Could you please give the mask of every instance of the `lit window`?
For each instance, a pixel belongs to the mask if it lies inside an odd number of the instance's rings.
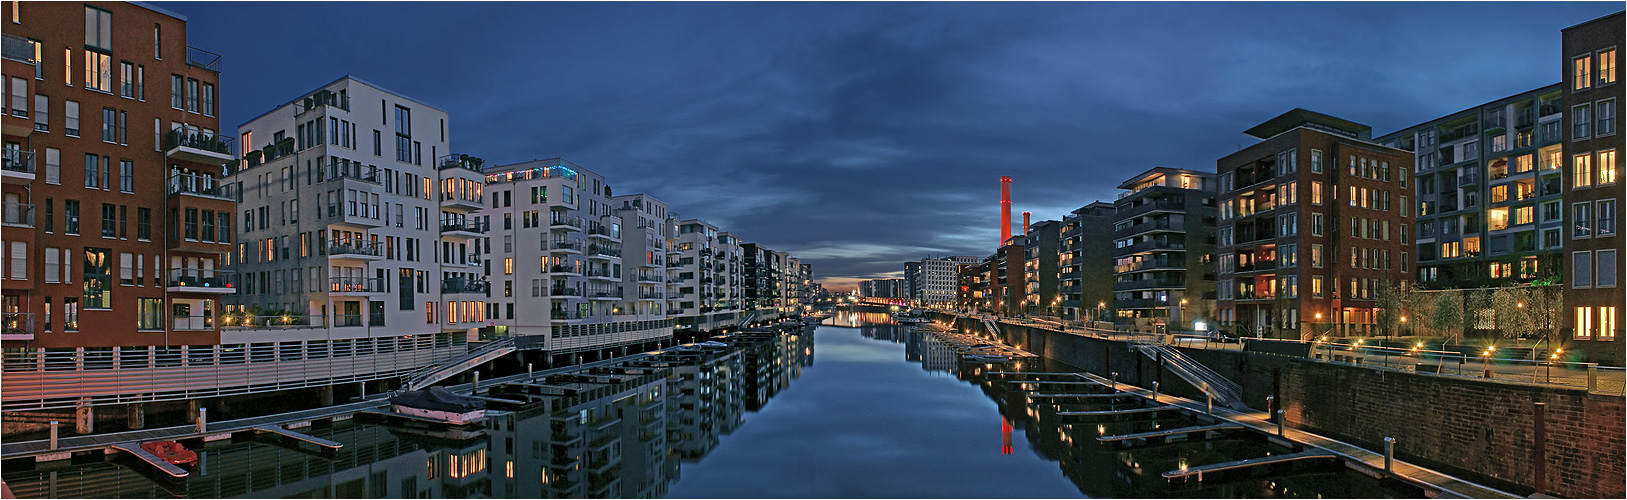
[[[1598,52],[1598,84],[1602,86],[1616,82],[1616,50],[1613,48]]]
[[[1575,308],[1574,338],[1578,340],[1587,340],[1591,338],[1592,328],[1592,307],[1586,306],[1579,306]]]
[[[1586,89],[1592,86],[1591,56],[1582,56],[1573,59],[1573,91]]]
[[[1591,166],[1592,154],[1584,153],[1573,156],[1573,161],[1572,168],[1573,188],[1586,188],[1592,186],[1592,170]]]

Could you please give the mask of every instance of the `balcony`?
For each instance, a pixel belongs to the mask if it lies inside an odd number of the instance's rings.
[[[350,103],[348,94],[343,94],[324,89],[304,98],[302,102],[296,103],[296,116],[319,108],[325,106],[331,106],[346,111],[350,111]]]
[[[1184,221],[1178,221],[1167,219],[1159,219],[1157,220],[1135,224],[1114,231],[1113,236],[1116,239],[1151,232],[1160,231],[1183,232],[1185,231]]]
[[[187,64],[191,66],[217,73],[220,73],[220,55],[201,49],[191,46],[187,46]]]
[[[555,265],[549,268],[549,274],[574,275],[580,275],[583,273],[573,266]]]
[[[619,234],[613,234],[609,227],[602,226],[594,226],[587,231],[590,237],[596,237],[614,240],[619,240],[620,238]]]
[[[572,229],[580,231],[583,227],[583,222],[582,218],[573,216],[563,216],[555,215],[550,217],[550,229]]]
[[[353,296],[363,296],[384,293],[386,292],[384,279],[376,278],[348,277],[335,277],[330,279],[330,287],[328,293],[332,295]]]
[[[623,295],[619,292],[604,290],[590,292],[588,295],[591,300],[620,300]]]
[[[166,134],[164,143],[166,156],[173,159],[217,166],[224,165],[236,160],[232,150],[233,138],[187,130],[185,127],[177,127]]]
[[[0,313],[0,340],[21,340],[25,341],[34,339],[33,313],[15,312]]]
[[[219,200],[232,201],[224,192],[223,183],[218,179],[207,176],[195,174],[176,174],[169,177],[167,193],[170,197],[180,195],[207,198]]]
[[[574,311],[569,311],[557,309],[552,309],[550,317],[554,320],[574,320],[583,318],[580,314]]]
[[[443,221],[441,225],[441,232],[442,236],[469,238],[479,237],[485,234],[489,228],[487,225],[483,224],[476,220],[459,221],[451,220],[449,221]]]
[[[323,315],[261,315],[251,316],[236,312],[227,312],[221,319],[222,324],[221,330],[279,329],[325,328],[327,324],[327,317]]]
[[[383,259],[381,244],[375,241],[361,240],[340,240],[328,246],[327,253],[330,259],[344,259],[349,260],[372,261]]]
[[[663,293],[655,292],[646,292],[638,294],[638,299],[649,300],[661,300],[665,298]]]
[[[483,175],[483,159],[465,154],[459,154],[453,153],[442,157],[437,164],[437,170],[459,169],[466,170]]]
[[[617,258],[621,257],[621,251],[619,248],[615,248],[602,245],[588,245],[587,253],[593,258]]]
[[[379,178],[379,169],[376,167],[357,164],[350,164],[350,166],[340,165],[330,165],[326,182],[345,181],[357,181],[377,185],[381,185]]]
[[[1127,255],[1154,250],[1185,250],[1184,242],[1154,239],[1152,240],[1139,242],[1125,247],[1115,249],[1114,254],[1118,256]]]
[[[18,184],[28,184],[35,180],[36,176],[35,161],[35,155],[33,151],[19,149],[5,148],[0,161],[0,173],[5,183]]]
[[[608,280],[620,280],[619,276],[607,270],[601,269],[591,268],[587,270],[586,276],[591,279]]]
[[[636,280],[640,282],[657,283],[662,283],[665,278],[661,275],[653,273],[641,273],[643,272],[637,274]]]
[[[235,283],[236,272],[211,269],[199,269],[183,268],[183,269],[169,269],[166,292],[174,293],[232,294],[236,292]]]
[[[37,43],[31,40],[10,34],[5,34],[3,38],[3,43],[0,43],[0,54],[3,54],[4,59],[19,62],[30,65],[34,65],[39,62],[34,59],[37,52]]]
[[[358,230],[363,230],[382,227],[386,224],[377,217],[369,217],[361,214],[363,210],[369,209],[358,202],[348,202],[346,203],[331,203],[326,206],[327,218],[322,221],[332,226]]]
[[[1181,259],[1152,258],[1126,264],[1115,266],[1114,273],[1119,274],[1147,270],[1163,269],[1180,270],[1185,269],[1185,261]],[[1069,277],[1065,276],[1062,278],[1066,279]]]
[[[466,197],[468,193],[460,194],[447,193],[443,192],[440,196],[440,205],[442,208],[466,211],[476,211],[484,208],[483,202],[478,199]]]
[[[549,242],[549,250],[565,253],[575,253],[580,254],[583,249],[583,243],[579,241],[559,240],[554,240]]]
[[[581,290],[573,287],[554,286],[550,288],[549,295],[556,298],[577,297],[583,296]]]
[[[490,285],[489,281],[473,279],[453,277],[455,278],[444,278],[442,284],[442,294],[478,294],[485,295],[489,291]]]
[[[4,202],[3,213],[3,224],[7,227],[12,227],[31,228],[35,226],[34,206],[31,204],[26,204],[14,202]]]

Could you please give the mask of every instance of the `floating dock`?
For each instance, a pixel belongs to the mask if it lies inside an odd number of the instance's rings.
[[[937,340],[946,344],[965,361],[977,363],[1010,363],[1028,360],[1036,360],[1040,357],[1029,352],[995,341],[967,334],[948,331],[938,328],[927,328],[926,331]]]
[[[1138,433],[1098,437],[1097,440],[1103,442],[1117,442],[1144,439],[1150,439],[1200,433],[1207,435],[1211,432],[1229,430],[1243,430],[1248,428],[1238,424],[1225,423],[1218,424],[1159,430]]]
[[[139,444],[135,443],[120,443],[107,446],[111,449],[130,454],[151,465],[173,478],[183,478],[189,476],[190,473],[186,470],[163,459],[141,448]]]
[[[1165,405],[1161,406],[1146,407],[1117,410],[1087,411],[1062,411],[1056,412],[1056,416],[1110,416],[1132,414],[1150,413],[1170,411],[1187,411],[1188,408],[1177,405]]]
[[[1296,453],[1238,460],[1164,472],[1162,476],[1167,479],[1176,479],[1197,476],[1201,482],[1202,474],[1231,470],[1241,469],[1306,460],[1340,460],[1339,456],[1325,451],[1317,450],[1309,450]]]
[[[278,435],[301,442],[313,444],[328,450],[336,450],[342,448],[343,444],[338,442],[301,433],[283,428],[283,427],[271,425],[254,426],[252,430],[262,433],[268,433]]]

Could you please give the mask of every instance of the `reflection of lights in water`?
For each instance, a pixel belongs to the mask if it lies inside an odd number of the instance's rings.
[[[1188,465],[1185,458],[1181,458],[1179,462],[1178,467],[1180,471],[1184,472],[1188,470]]]
[[[1097,433],[1100,437],[1105,435],[1105,426],[1103,425],[1098,425],[1097,428]]]

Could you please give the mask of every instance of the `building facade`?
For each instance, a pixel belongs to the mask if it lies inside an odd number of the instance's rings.
[[[1627,306],[1620,277],[1624,256],[1624,240],[1620,227],[1627,201],[1619,171],[1624,142],[1619,125],[1624,97],[1618,54],[1624,35],[1623,12],[1619,12],[1562,30],[1563,106],[1565,139],[1562,144],[1564,162],[1563,203],[1571,219],[1566,244],[1566,274],[1564,282],[1565,322],[1573,344],[1591,360],[1620,365],[1625,354],[1618,340],[1623,332],[1623,311]]]
[[[1407,231],[1413,220],[1405,194],[1410,189],[1404,167],[1414,162],[1410,152],[1370,142],[1369,126],[1297,108],[1246,131],[1262,141],[1218,160],[1217,296],[1219,321],[1238,334],[1307,339],[1316,336],[1364,335],[1372,332],[1377,316],[1377,297],[1385,287],[1407,286],[1414,260]]]
[[[1215,223],[1214,174],[1183,169],[1156,167],[1124,181],[1118,187],[1126,191],[1115,201],[1113,282],[1115,322],[1141,328],[1163,327],[1174,330],[1191,330],[1194,320],[1213,320],[1214,300],[1214,227]]]
[[[1059,267],[1061,222],[1053,220],[1046,220],[1029,225],[1023,237],[1024,241],[1023,248],[1024,256],[1023,273],[1024,315],[1059,316],[1061,311],[1061,297],[1059,293]]]
[[[1062,297],[1061,305],[1064,317],[1071,320],[1094,321],[1111,321],[1116,303],[1111,281],[1097,278],[1112,275],[1112,241],[1099,235],[1109,234],[1115,220],[1115,209],[1112,203],[1097,201],[1074,210],[1063,219],[1060,231],[1059,284]]]

